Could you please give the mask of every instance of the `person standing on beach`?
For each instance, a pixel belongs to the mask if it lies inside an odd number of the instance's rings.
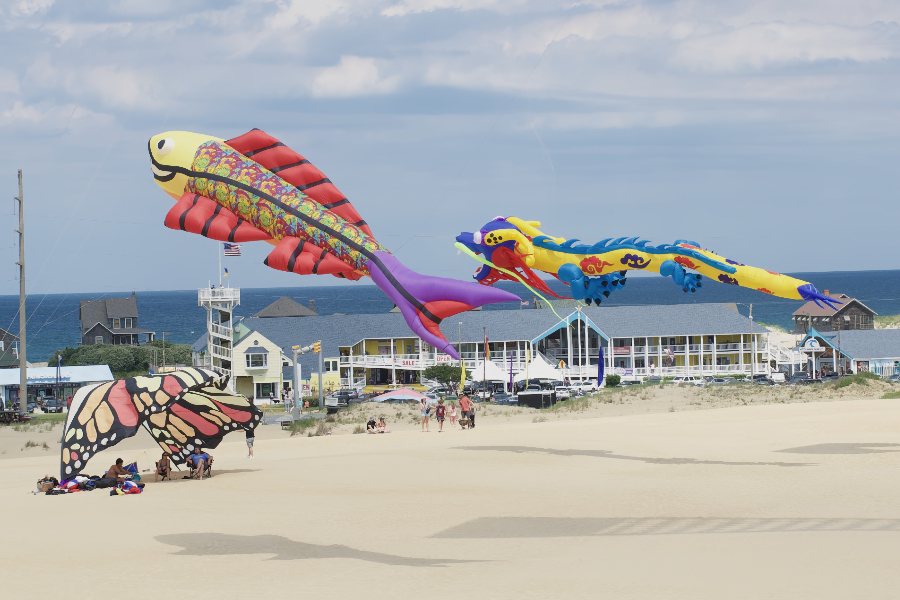
[[[474,428],[475,424],[475,420],[476,404],[474,401],[470,401],[469,406],[468,416],[470,421],[470,428]]]
[[[446,408],[444,405],[444,400],[439,398],[438,403],[436,410],[436,417],[439,424],[439,432],[442,432],[443,428],[443,423],[445,420]]]
[[[254,456],[253,446],[255,439],[255,429],[249,428],[245,429],[246,437],[246,442],[248,449],[248,458],[252,459]]]
[[[309,405],[309,400],[305,400],[304,403],[304,409],[306,410],[307,414],[310,414]]]
[[[422,397],[420,404],[421,423],[423,432],[429,432],[428,426],[429,420],[430,407],[428,405],[427,398]]]
[[[469,418],[469,413],[470,407],[472,403],[469,398],[464,394],[460,399],[460,419],[465,419]]]
[[[450,411],[449,415],[450,423],[450,427],[454,427],[456,423],[457,414],[456,410],[456,406],[455,402],[450,401]]]

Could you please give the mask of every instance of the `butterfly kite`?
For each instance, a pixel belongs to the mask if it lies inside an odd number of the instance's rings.
[[[70,479],[82,471],[91,457],[133,435],[143,426],[177,466],[183,463],[194,447],[215,448],[229,432],[256,428],[259,423],[262,412],[243,396],[232,394],[226,390],[228,378],[208,369],[188,368],[169,373],[129,378],[80,388],[74,397],[68,414],[63,435],[60,478]]]

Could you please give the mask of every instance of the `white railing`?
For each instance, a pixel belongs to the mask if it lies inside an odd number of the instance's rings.
[[[193,362],[194,362],[194,366],[199,367],[208,367],[212,366],[212,357],[208,355],[203,355],[205,356],[195,358]]]
[[[229,348],[227,348],[213,344],[209,346],[212,354],[217,357],[231,359],[232,355],[232,350]]]
[[[704,376],[745,374],[751,375],[751,369],[749,364],[743,365],[694,365],[687,367],[682,366],[649,368],[643,367],[630,369],[631,373],[625,377],[644,377],[652,375],[665,377],[685,375]],[[768,373],[766,364],[761,363],[754,366],[752,373],[759,375]],[[611,368],[606,370],[608,374],[616,374],[616,368]],[[596,366],[592,369],[596,374]]]
[[[214,301],[232,301],[240,304],[240,288],[200,288],[198,291],[198,304],[205,301],[207,302]]]
[[[232,328],[222,326],[218,324],[212,323],[210,326],[210,333],[214,335],[228,339],[230,341],[232,337]]]

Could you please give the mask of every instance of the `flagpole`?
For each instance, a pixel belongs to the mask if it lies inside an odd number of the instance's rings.
[[[222,242],[217,241],[218,257],[219,286],[222,287],[222,259],[223,247]]]
[[[488,354],[488,344],[486,336],[486,327],[483,327],[484,337],[485,342],[484,343],[485,348],[484,349],[483,374],[483,392],[482,399],[485,400],[486,390],[486,365]]]

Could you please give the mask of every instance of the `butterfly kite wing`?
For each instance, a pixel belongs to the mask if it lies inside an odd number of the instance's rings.
[[[190,453],[196,447],[208,449],[215,448],[226,434],[239,430],[254,429],[260,422],[263,413],[243,396],[230,393],[217,387],[206,387],[189,391],[162,412],[150,415],[145,426],[164,452],[168,454],[176,465],[183,464]]]
[[[205,386],[224,385],[222,377],[212,370],[189,368],[168,374],[137,377],[81,388],[74,397],[66,420],[61,453],[60,478],[71,478],[80,473],[90,458],[98,452],[115,445],[124,439],[133,436],[144,421],[152,414],[164,412],[170,404],[183,396],[188,390]]]

